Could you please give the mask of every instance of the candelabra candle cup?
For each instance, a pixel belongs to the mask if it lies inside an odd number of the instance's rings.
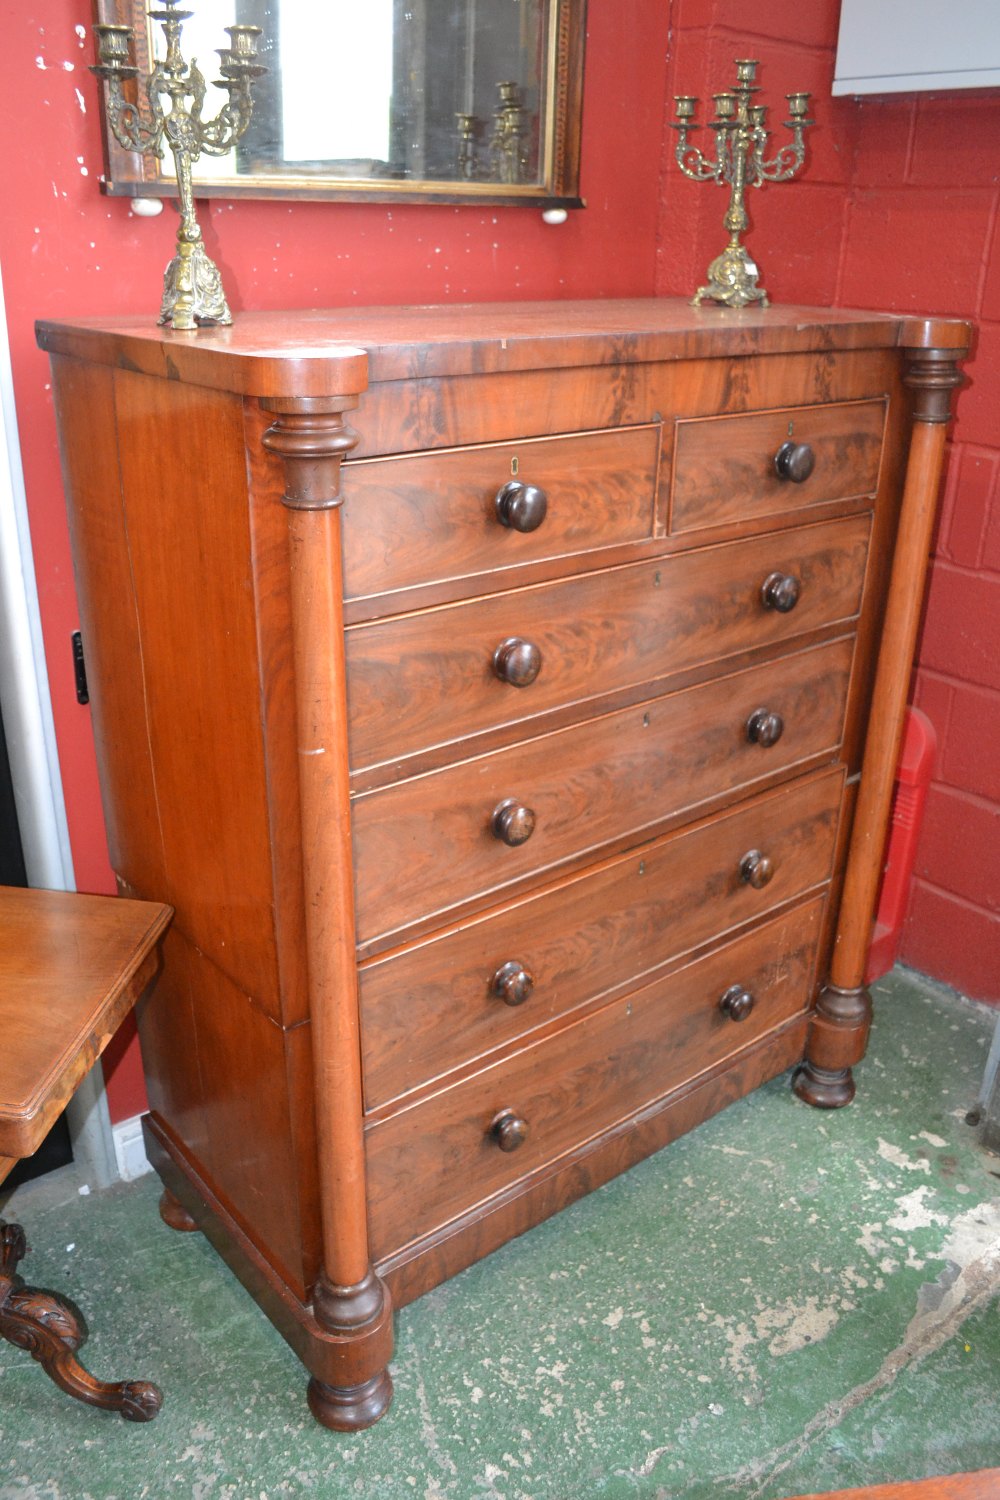
[[[92,70],[109,79],[114,75],[121,77],[133,77],[139,71],[131,63],[131,51],[133,40],[133,31],[130,26],[124,25],[102,24],[94,27],[98,43],[99,67]]]
[[[476,145],[475,138],[479,119],[473,114],[460,112],[455,115],[458,137],[457,166],[460,179],[467,180],[474,178],[476,171]]]
[[[231,48],[235,59],[242,62],[256,63],[258,45],[263,29],[257,25],[243,24],[228,26],[224,28],[231,40]]]
[[[494,113],[493,132],[489,149],[494,172],[504,183],[516,183],[522,180],[524,167],[524,112],[521,106],[519,85],[513,81],[503,81],[496,83],[501,103]]]
[[[707,283],[699,288],[692,300],[695,306],[707,298],[735,309],[756,301],[768,307],[767,292],[757,284],[759,271],[740,238],[749,225],[745,204],[746,188],[788,181],[797,174],[805,160],[804,129],[813,122],[806,118],[809,96],[805,91],[787,95],[791,140],[767,160],[767,106],[751,103],[752,96],[759,91],[755,83],[758,60],[736,59],[736,88],[712,94],[717,114],[710,123],[715,135],[714,159],[690,144],[688,136],[696,101],[692,96],[675,96],[677,141],[675,156],[681,171],[692,180],[724,183],[730,188],[730,200],[723,222],[729,234],[728,244],[709,266]]]
[[[218,268],[205,252],[194,206],[192,165],[203,154],[225,156],[245,134],[252,112],[251,84],[266,70],[256,58],[262,28],[241,23],[225,28],[230,40],[229,47],[217,49],[222,77],[219,83],[229,97],[213,120],[201,118],[207,85],[195,62],[186,63],[180,45],[182,26],[193,12],[177,9],[176,0],[165,0],[164,8],[146,13],[163,27],[167,53],[140,82],[137,102],[126,100],[121,80],[138,77],[140,70],[131,64],[132,28],[102,24],[95,26],[99,62],[91,70],[106,84],[105,106],[113,135],[126,150],[163,157],[168,149],[172,152],[177,179],[180,214],[176,253],[166,269],[159,322],[179,331],[191,331],[201,324],[232,323]]]

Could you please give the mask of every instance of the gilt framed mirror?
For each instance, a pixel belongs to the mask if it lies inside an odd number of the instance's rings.
[[[190,0],[183,30],[183,50],[211,81],[225,26],[235,22],[261,26],[260,59],[268,71],[254,86],[254,115],[245,137],[228,158],[204,157],[194,165],[195,194],[200,197],[269,197],[358,201],[579,206],[579,162],[586,0],[322,0]],[[169,197],[177,194],[170,163],[124,150],[105,123],[105,191],[112,195]],[[143,0],[94,0],[97,21],[134,27],[137,65],[146,74],[159,46]],[[210,86],[203,107],[204,118],[215,116],[227,96]]]

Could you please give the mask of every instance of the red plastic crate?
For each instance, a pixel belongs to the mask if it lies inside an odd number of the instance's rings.
[[[906,712],[901,750],[897,771],[879,901],[865,976],[866,984],[886,974],[896,962],[906,910],[918,839],[937,749],[937,736],[932,723],[922,711],[911,707]]]

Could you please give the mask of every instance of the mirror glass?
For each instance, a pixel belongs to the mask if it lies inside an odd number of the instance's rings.
[[[386,201],[475,199],[576,204],[584,0],[322,0],[191,0],[180,43],[185,61],[197,63],[209,84],[201,118],[212,119],[226,103],[226,94],[211,83],[218,70],[216,51],[227,42],[224,27],[235,22],[260,26],[259,61],[268,69],[253,86],[253,116],[245,135],[228,157],[203,156],[194,164],[195,191],[220,195],[375,197]],[[172,176],[169,153],[164,163],[123,151],[111,136],[108,142],[108,191],[166,191]],[[144,74],[164,50],[162,31],[137,0],[100,0],[101,20],[134,25],[137,63]]]

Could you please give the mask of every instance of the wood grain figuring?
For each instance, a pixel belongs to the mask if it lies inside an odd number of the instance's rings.
[[[789,308],[737,311],[653,300],[243,314],[231,328],[178,335],[138,319],[40,324],[39,342],[50,351],[112,860],[122,892],[176,905],[160,984],[139,1017],[150,1099],[149,1148],[164,1181],[302,1358],[316,1419],[343,1429],[376,1420],[390,1398],[391,1297],[413,1298],[806,1056],[798,1092],[819,1105],[846,1103],[867,1030],[866,997],[825,981],[839,930],[841,975],[863,949],[895,739],[894,712],[906,681],[943,429],[967,326],[938,320]]]
[[[354,802],[354,822],[358,931],[361,944],[479,895],[502,890],[578,854],[642,832],[725,791],[734,794],[821,753],[834,757],[840,736],[853,641],[849,638],[678,693],[361,797]],[[535,811],[536,832],[519,848],[507,848],[489,832],[493,809],[512,796]],[[767,750],[747,740],[746,720],[762,703],[781,712],[786,728],[779,742]],[[395,872],[406,869],[407,881],[399,881]]]
[[[133,895],[158,893],[167,900],[174,891],[167,879],[145,695],[144,664],[138,642],[135,591],[127,545],[119,464],[113,371],[58,357],[52,361],[52,384],[60,415],[60,455],[90,697],[90,713],[94,732],[111,865],[120,875],[127,871]]]
[[[370,1110],[549,1023],[597,997],[628,986],[675,957],[763,916],[829,879],[843,776],[839,769],[808,777],[784,791],[763,796],[737,811],[675,834],[415,945],[361,966],[360,983],[366,1106]],[[499,999],[491,984],[499,967],[515,958],[525,965],[534,981],[524,1004],[513,1008]],[[765,888],[755,891],[740,875],[741,858],[758,845],[766,849],[774,863],[773,877]]]
[[[674,454],[671,518],[673,530],[690,530],[756,515],[778,515],[837,498],[874,494],[877,486],[885,421],[885,401],[791,408],[732,418],[711,418],[678,423]],[[774,458],[783,444],[789,441],[810,447],[816,464],[808,478],[799,483],[778,476]]]
[[[173,914],[166,905],[71,893],[0,888],[0,1157],[21,1158],[34,1152],[159,968],[157,946]]]
[[[481,446],[456,451],[349,463],[344,472],[344,587],[348,599],[376,595],[446,577],[467,577],[550,558],[586,552],[648,537],[653,533],[659,444],[658,425],[541,440]],[[498,521],[495,501],[498,490],[513,477],[545,490],[547,516],[537,529],[523,534]]]
[[[643,988],[474,1075],[471,1079],[369,1127],[367,1134],[370,1228],[374,1256],[381,1259],[469,1206],[470,1189],[479,1203],[578,1143],[591,1138],[764,1035],[807,1004],[821,905],[815,902],[659,982]],[[526,1119],[530,1133],[516,1153],[500,1152],[488,1132],[493,1116],[510,1106]],[[737,1025],[719,1011],[719,998],[735,979],[753,991],[756,1003],[750,1019]]]
[[[244,313],[232,326],[200,329],[196,338],[155,327],[147,318],[39,320],[36,339],[45,351],[127,368],[164,378],[267,398],[329,397],[364,389],[365,355],[370,382],[591,365],[623,358],[640,361],[790,353],[801,350],[893,347],[899,342],[902,320],[894,315],[789,308],[750,309],[688,308],[680,301],[636,299],[621,301],[567,301]]]
[[[355,457],[440,448],[583,431],[663,421],[663,472],[669,475],[676,419],[862,399],[882,400],[899,368],[899,355],[872,349],[789,354],[780,359],[751,355],[678,364],[668,359],[635,363],[626,347],[613,346],[615,358],[575,368],[543,368],[500,373],[385,380],[372,384],[364,399],[365,419]]]
[[[132,647],[141,660],[141,682],[118,701],[126,745],[139,734],[146,739],[153,772],[159,859],[149,868],[146,841],[130,843],[138,858],[117,870],[145,898],[161,890],[176,910],[178,927],[240,987],[275,1015],[279,1010],[265,766],[259,712],[260,687],[247,510],[242,405],[235,397],[122,372],[115,379],[120,481],[124,501],[108,546],[116,569],[127,567],[134,607]],[[129,817],[133,799],[128,776],[114,790],[120,818]],[[176,461],[176,432],[184,432],[185,452],[202,454],[197,471]],[[103,638],[118,632],[105,618],[99,626]],[[95,552],[104,538],[88,538],[87,549]],[[98,633],[84,618],[84,639]],[[115,688],[102,674],[96,690]],[[162,885],[155,884],[162,859]]]
[[[672,674],[705,662],[720,662],[740,650],[772,648],[816,627],[856,617],[860,603],[870,526],[867,515],[825,525],[769,535],[746,542],[502,594],[445,609],[348,629],[346,643],[351,762],[355,770],[506,723],[530,720],[532,716],[577,700],[582,703],[631,684],[662,682]],[[541,655],[538,677],[521,689],[501,681],[493,660],[498,647],[511,637],[529,642]],[[787,614],[764,606],[762,586],[775,569],[792,571],[801,584],[799,603]]]
[[[400,1307],[598,1187],[794,1065],[804,1046],[807,1016],[800,1014],[698,1080],[653,1103],[592,1140],[583,1143],[484,1203],[478,1203],[418,1241],[409,1244],[378,1262],[379,1271],[391,1289],[396,1305]]]
[[[202,1162],[218,1196],[284,1282],[304,1298],[315,1263],[306,1256],[301,1205],[307,1198],[307,1163],[298,1161],[295,1150],[299,1116],[312,1116],[311,1078],[303,1091],[291,1057],[298,1029],[285,1031],[173,928],[164,943],[164,973],[138,1019],[151,1110],[184,1142],[191,1159]],[[228,1058],[230,1071],[217,1072],[210,1060]],[[281,1090],[272,1085],[276,1076],[284,1081]]]

